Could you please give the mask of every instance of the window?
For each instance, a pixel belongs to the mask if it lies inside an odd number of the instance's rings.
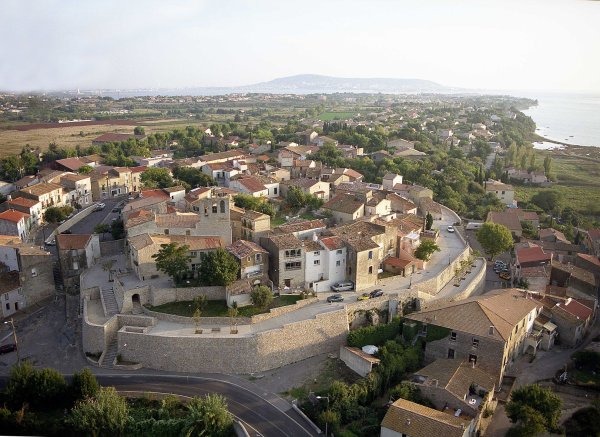
[[[191,269],[192,271],[196,271],[198,266],[198,264],[191,264]]]
[[[73,261],[73,270],[77,270],[79,269],[79,265],[77,261]]]
[[[472,341],[472,345],[474,348],[478,348],[479,344],[479,339],[473,338]]]
[[[261,254],[256,254],[255,257],[255,261],[256,263],[260,263],[262,260]]]
[[[190,230],[186,230],[186,235],[189,236],[191,235],[191,231]]]
[[[212,213],[217,213],[218,211],[217,205],[215,204],[213,204],[212,207]]]
[[[36,268],[32,268],[31,271],[31,276],[33,277],[37,277],[38,273],[37,274],[37,270]]]
[[[220,202],[220,213],[225,213],[225,202],[226,201],[222,200]]]
[[[286,250],[285,253],[285,257],[289,258],[292,257],[296,257],[301,256],[301,249],[292,249],[290,250]]]
[[[475,364],[477,363],[477,355],[473,354],[470,354],[469,357],[469,362]]]
[[[450,359],[454,359],[455,357],[455,350],[453,349],[448,349],[448,353],[447,357]]]
[[[197,252],[195,251],[191,251],[190,253],[191,257],[195,257],[197,256]]]
[[[373,251],[369,251],[368,255],[368,259],[373,259]]]
[[[340,249],[339,249],[335,252],[338,254],[342,254],[343,251]]]
[[[489,327],[488,335],[494,335],[494,327],[492,326]]]
[[[9,300],[9,295],[10,294],[6,293],[4,295],[5,300]]]
[[[278,188],[274,188],[274,195],[277,195],[278,193]]]
[[[369,266],[368,273],[371,274],[373,273],[373,267],[371,266]]]
[[[10,310],[10,303],[6,303],[6,309],[9,310]]]
[[[342,263],[338,260],[337,262],[336,260],[336,266],[340,266],[341,264]]]
[[[313,263],[315,266],[320,265],[320,260],[314,260],[314,263]]]
[[[427,334],[427,325],[425,324],[423,324],[421,328],[421,333],[423,334]]]
[[[456,341],[457,337],[457,333],[455,332],[451,332],[450,339],[452,341]]]
[[[169,229],[164,229],[164,233],[165,235],[169,235]]]
[[[285,270],[297,270],[301,269],[301,262],[286,262],[285,265]]]
[[[320,251],[317,251],[313,252],[313,255],[318,256],[320,255]]]

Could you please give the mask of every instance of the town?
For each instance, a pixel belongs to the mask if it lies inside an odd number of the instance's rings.
[[[520,111],[536,102],[504,96],[345,94],[327,95],[234,94],[222,96],[138,97],[51,96],[7,94],[0,97],[0,120],[8,126],[0,134],[76,130],[45,145],[26,143],[0,159],[0,289],[5,332],[0,349],[4,376],[26,361],[36,368],[51,367],[68,374],[90,367],[102,385],[115,385],[119,392],[151,392],[168,375],[221,375],[264,400],[256,408],[274,419],[261,419],[242,406],[234,412],[245,435],[448,436],[501,435],[529,431],[559,433],[563,426],[582,426],[575,411],[600,415],[593,404],[600,353],[596,320],[600,277],[600,230],[596,215],[564,199],[554,156],[534,149],[536,124]],[[182,396],[187,395],[174,380],[165,389]],[[238,393],[225,394],[231,407]],[[42,124],[49,111],[57,116]],[[126,371],[132,380],[118,379]]]

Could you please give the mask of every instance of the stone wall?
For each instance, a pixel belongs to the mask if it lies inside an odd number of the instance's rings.
[[[159,320],[190,325],[194,325],[195,323],[194,318],[152,311],[144,307],[143,310],[144,314]],[[217,325],[221,326],[228,325],[232,322],[229,317],[201,317],[200,320],[202,326],[211,325]],[[252,323],[252,319],[247,317],[236,317],[235,320],[238,325],[246,325]]]
[[[460,268],[460,262],[469,258],[471,247],[466,247],[452,262],[439,273],[431,279],[416,284],[413,286],[421,292],[435,296],[447,283],[454,278],[456,268]]]
[[[125,250],[125,245],[126,239],[118,239],[120,240],[104,241],[100,241],[100,253],[102,257],[112,256],[117,255],[123,254]]]
[[[319,298],[308,298],[301,300],[297,301],[294,305],[288,305],[271,309],[268,313],[261,314],[255,315],[251,317],[251,324],[259,323],[266,320],[286,314],[290,313],[310,304],[317,302]]]
[[[82,330],[82,346],[84,352],[95,353],[101,353],[104,349],[104,325],[100,325],[94,324],[89,321],[87,303],[92,299],[96,300],[100,298],[100,290],[97,286],[93,288],[84,290],[83,289],[81,298],[83,299]]]
[[[340,346],[345,343],[348,330],[348,324],[345,311],[341,310],[318,315],[314,318],[289,324],[277,329],[244,336],[223,334],[196,336],[190,326],[190,334],[186,336],[172,336],[167,333],[151,335],[121,330],[118,333],[119,352],[125,360],[141,363],[146,367],[161,370],[189,372],[251,373],[265,371],[308,358],[326,352],[337,352]]]
[[[452,302],[468,298],[469,297],[480,294],[483,290],[485,286],[486,266],[486,262],[484,258],[477,259],[477,266],[471,270],[471,273],[466,275],[465,281],[470,281],[463,291],[444,298],[434,298],[433,300],[431,295],[424,295],[426,296],[424,307],[428,306],[430,302],[435,305]]]
[[[51,236],[46,239],[47,242],[52,239],[55,235],[59,234],[75,225],[77,223],[94,212],[96,204],[93,204],[80,211],[72,217],[61,224],[52,232]]]
[[[190,301],[198,296],[203,295],[207,296],[208,300],[225,300],[226,298],[225,287],[217,286],[211,287],[191,287],[169,288],[152,288],[149,303],[153,306],[158,306],[166,303],[178,301]]]

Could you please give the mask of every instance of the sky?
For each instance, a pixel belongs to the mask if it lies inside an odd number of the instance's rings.
[[[292,0],[145,1],[129,0],[1,0],[0,5],[3,33],[0,49],[0,89],[12,91],[90,89],[170,88],[247,85],[287,76],[307,73],[346,77],[379,77],[427,79],[449,86],[476,89],[577,92],[600,93],[600,1],[578,0]]]

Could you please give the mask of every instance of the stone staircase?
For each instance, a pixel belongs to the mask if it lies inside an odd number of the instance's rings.
[[[109,368],[112,367],[117,356],[118,350],[117,339],[115,338],[109,345],[104,355],[102,362],[100,363],[101,367],[105,367]]]
[[[54,263],[53,266],[53,275],[55,287],[57,291],[62,291],[64,287],[63,279],[60,270],[58,263]]]
[[[111,317],[119,312],[117,302],[112,287],[101,288],[102,299],[104,303],[106,310],[106,317]]]

